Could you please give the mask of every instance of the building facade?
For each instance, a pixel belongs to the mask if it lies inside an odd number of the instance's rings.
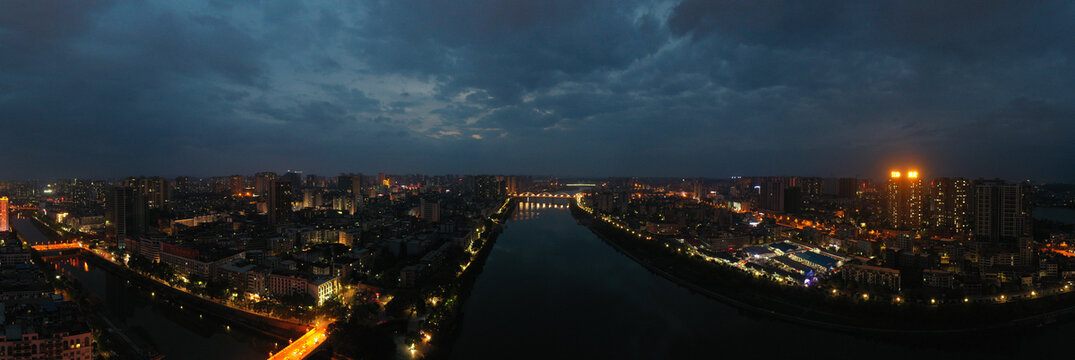
[[[892,171],[887,185],[886,208],[886,219],[891,227],[902,229],[916,229],[922,226],[923,220],[923,205],[925,196],[922,179],[917,171],[909,171],[905,173],[898,171]]]

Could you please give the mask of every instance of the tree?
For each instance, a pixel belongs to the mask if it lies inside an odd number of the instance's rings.
[[[228,293],[231,288],[228,283],[221,281],[215,280],[211,280],[206,283],[205,290],[206,295],[214,298],[223,299],[228,297]]]
[[[369,360],[394,359],[396,354],[396,350],[391,331],[383,326],[372,327],[361,324],[353,320],[345,323],[339,322],[334,324],[329,328],[330,336],[329,344],[334,352],[356,359]]]

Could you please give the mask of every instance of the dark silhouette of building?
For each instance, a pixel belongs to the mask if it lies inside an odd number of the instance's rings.
[[[788,183],[784,178],[766,178],[761,181],[759,192],[759,208],[767,210],[781,212],[785,210],[785,190],[787,189]]]
[[[292,211],[293,188],[291,182],[286,180],[275,180],[272,184],[272,188],[270,192],[269,204],[269,219],[270,225],[278,225],[283,223],[289,221]]]
[[[961,178],[937,178],[930,182],[930,193],[928,211],[929,223],[931,227],[944,233],[955,234],[968,232],[970,221],[970,199],[972,188],[968,180]]]
[[[231,175],[228,180],[229,188],[229,193],[233,196],[241,196],[245,191],[244,177],[241,175]]]
[[[160,177],[145,177],[133,178],[125,179],[124,185],[133,189],[135,193],[143,198],[147,207],[153,209],[160,208],[164,208],[171,199],[172,190],[168,180]]]
[[[974,222],[972,235],[976,243],[986,246],[996,247],[1004,249],[1014,249],[1018,247],[1018,238],[1031,236],[1031,207],[1028,200],[1031,194],[1030,185],[1023,183],[1010,183],[1000,180],[979,180],[974,183]]]
[[[802,211],[803,199],[803,190],[799,187],[789,187],[784,190],[784,212],[791,214],[796,214]]]
[[[254,175],[254,193],[260,196],[266,196],[268,195],[273,181],[277,179],[277,174],[273,172],[260,172]]]
[[[107,236],[115,241],[117,247],[124,248],[128,240],[137,238],[145,233],[146,223],[146,212],[147,208],[145,198],[129,187],[122,186],[109,189],[106,199]]]
[[[428,200],[425,198],[420,199],[419,216],[422,219],[431,223],[436,223],[440,221],[440,202],[438,201]]]
[[[859,179],[853,178],[839,178],[837,188],[838,196],[841,198],[854,198],[858,197],[858,194],[861,187]]]

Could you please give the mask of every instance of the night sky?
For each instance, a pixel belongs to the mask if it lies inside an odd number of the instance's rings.
[[[594,0],[456,1],[174,1],[6,0],[0,8],[0,179],[145,175],[220,175],[296,169],[329,176],[344,171],[403,173],[502,173],[595,176],[692,176],[781,175],[883,177],[890,166],[920,168],[925,176],[993,177],[1075,182],[1075,5],[1069,1],[664,1]]]

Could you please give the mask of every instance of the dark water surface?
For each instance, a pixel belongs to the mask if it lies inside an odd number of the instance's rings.
[[[586,228],[577,224],[567,210],[532,205],[524,205],[499,237],[465,306],[462,327],[452,352],[452,359],[643,359],[726,358],[745,356],[760,359],[779,357],[806,359],[881,358],[1022,358],[1046,354],[1064,354],[1075,335],[1075,324],[1069,323],[1018,334],[994,334],[963,336],[902,336],[854,334],[815,329],[747,313],[684,288],[649,271],[609,246]]]
[[[1039,207],[1033,210],[1033,216],[1038,219],[1055,221],[1067,224],[1075,224],[1075,209],[1069,208],[1061,208]]]
[[[137,343],[150,345],[169,359],[191,359],[204,360],[227,359],[266,359],[275,346],[274,341],[243,330],[207,316],[201,316],[197,311],[180,309],[178,304],[167,303],[156,296],[149,290],[134,287],[125,280],[94,266],[77,257],[72,257],[53,261],[62,275],[78,282],[90,293],[100,299],[104,305],[105,317],[119,327]],[[26,219],[15,219],[12,224],[28,239],[44,240],[44,236]]]

